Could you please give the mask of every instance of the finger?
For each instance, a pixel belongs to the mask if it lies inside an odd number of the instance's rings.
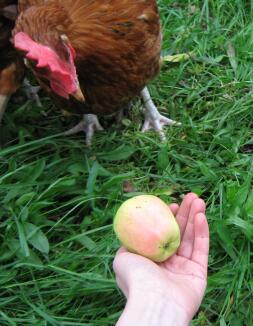
[[[113,269],[115,273],[117,273],[119,269],[120,264],[121,266],[121,261],[123,261],[125,260],[121,258],[122,254],[127,253],[128,253],[128,252],[126,248],[122,246],[123,247],[120,247],[116,253],[116,254],[113,261]]]
[[[192,256],[192,260],[206,269],[207,269],[208,260],[209,246],[209,230],[208,223],[206,217],[203,213],[198,213],[200,214],[197,214],[194,220],[194,230],[195,236],[193,249]]]
[[[128,288],[124,281],[118,276],[115,277],[116,281],[116,282],[118,286],[124,294],[127,298],[129,293]]]
[[[172,204],[170,204],[169,207],[173,214],[174,215],[176,215],[178,211],[179,207],[179,205],[174,203]]]
[[[180,206],[176,215],[176,219],[179,225],[181,234],[181,238],[184,233],[186,227],[189,214],[192,202],[199,197],[195,194],[193,193],[189,193],[185,196],[184,196],[183,200]]]
[[[186,227],[182,237],[181,243],[178,251],[178,255],[182,256],[189,259],[192,257],[192,254],[194,242],[195,233],[194,232],[194,220],[197,214],[200,213],[205,213],[205,203],[202,199],[196,198],[192,203],[190,210]]]
[[[124,253],[122,248],[120,248],[117,252],[114,258],[113,263],[113,269],[116,274],[120,274],[121,269],[122,265],[122,261],[124,262],[124,259],[122,260],[122,255],[120,254]]]
[[[116,255],[118,255],[122,253],[128,252],[126,248],[122,246],[123,247],[120,247],[116,253]]]

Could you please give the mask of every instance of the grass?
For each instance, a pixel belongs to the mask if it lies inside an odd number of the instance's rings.
[[[113,124],[108,130],[97,134],[91,149],[85,149],[83,135],[66,138],[59,134],[74,123],[75,117],[64,117],[53,108],[48,98],[43,98],[43,112],[29,104],[21,106],[12,102],[3,122],[0,157],[0,199],[1,203],[0,220],[0,284],[1,288],[0,309],[0,325],[76,325],[114,325],[122,310],[125,300],[116,286],[112,269],[112,261],[118,245],[111,228],[112,219],[117,208],[122,201],[138,192],[146,192],[158,195],[169,202],[180,201],[182,195],[189,191],[194,191],[206,200],[208,207],[207,214],[210,227],[211,241],[208,288],[202,305],[192,324],[228,326],[253,325],[253,305],[252,301],[253,281],[252,251],[253,231],[253,162],[252,158],[253,148],[252,123],[253,119],[253,91],[252,84],[253,62],[253,25],[252,21],[253,1],[236,0],[186,1],[159,0],[164,32],[164,51],[169,54],[193,52],[192,58],[175,64],[168,63],[164,66],[160,75],[150,86],[152,96],[162,112],[181,122],[183,126],[167,129],[167,143],[162,144],[154,133],[140,133],[142,118],[138,111],[138,101],[132,116],[135,124],[126,119],[124,128],[119,132]]]

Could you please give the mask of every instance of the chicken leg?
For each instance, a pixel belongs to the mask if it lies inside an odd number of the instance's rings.
[[[23,82],[23,86],[26,96],[30,101],[35,102],[38,107],[42,107],[42,106],[38,93],[40,89],[40,86],[32,86],[27,78],[25,78]]]
[[[143,100],[145,108],[145,120],[141,131],[144,132],[148,130],[153,129],[159,134],[161,140],[165,142],[166,138],[163,128],[166,125],[176,125],[178,126],[182,124],[180,123],[179,123],[164,116],[160,114],[153,102],[146,86],[141,92],[141,96]]]
[[[6,109],[8,102],[10,98],[10,95],[0,95],[0,127],[1,125],[2,118]]]
[[[42,105],[39,97],[38,94],[37,94],[40,89],[40,87],[38,86],[32,86],[29,81],[25,78],[23,82],[23,85],[25,93],[27,98],[33,102],[35,102],[37,106],[42,107]],[[7,94],[9,95],[0,95],[0,124],[1,126],[2,119],[7,106],[11,96],[11,94]]]
[[[84,114],[83,118],[84,119],[75,126],[69,130],[65,132],[64,131],[64,135],[68,135],[67,136],[75,134],[81,131],[84,131],[86,135],[86,139],[85,139],[87,147],[88,146],[90,146],[92,142],[93,134],[94,136],[95,131],[99,131],[103,130],[103,128],[100,123],[96,115],[92,114]]]

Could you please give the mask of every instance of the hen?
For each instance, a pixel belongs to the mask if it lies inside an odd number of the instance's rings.
[[[86,140],[89,145],[94,130],[102,128],[95,115],[106,115],[118,112],[127,105],[135,97],[140,94],[143,99],[146,110],[143,131],[153,127],[158,131],[162,139],[166,138],[161,127],[165,124],[174,124],[174,121],[160,115],[153,103],[145,86],[158,74],[160,66],[161,35],[159,15],[155,0],[47,0],[19,0],[19,15],[13,33],[13,41],[15,48],[20,51],[42,87],[48,91],[57,105],[72,112],[79,112],[84,114],[84,121],[65,134],[73,133],[83,128],[86,132]]]

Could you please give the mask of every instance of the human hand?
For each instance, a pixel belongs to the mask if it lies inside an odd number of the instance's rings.
[[[130,306],[138,306],[144,300],[148,304],[147,300],[152,301],[152,305],[159,303],[160,307],[164,307],[164,311],[170,311],[170,320],[172,312],[181,317],[182,322],[177,323],[177,316],[174,316],[174,325],[181,325],[186,324],[191,320],[198,309],[203,298],[207,280],[207,269],[209,245],[209,233],[207,221],[205,215],[205,204],[203,200],[198,198],[195,194],[189,193],[184,198],[180,206],[173,204],[169,206],[176,217],[181,233],[181,243],[177,253],[162,263],[155,263],[144,257],[129,252],[122,247],[118,252],[114,260],[114,268],[117,283],[127,298],[129,303],[133,302]],[[128,315],[126,324],[131,325],[129,322],[129,304],[125,314]],[[123,314],[120,320],[120,325],[125,325],[123,321],[127,317]],[[149,323],[146,325],[155,325],[155,323]],[[161,320],[158,325],[162,325]]]

